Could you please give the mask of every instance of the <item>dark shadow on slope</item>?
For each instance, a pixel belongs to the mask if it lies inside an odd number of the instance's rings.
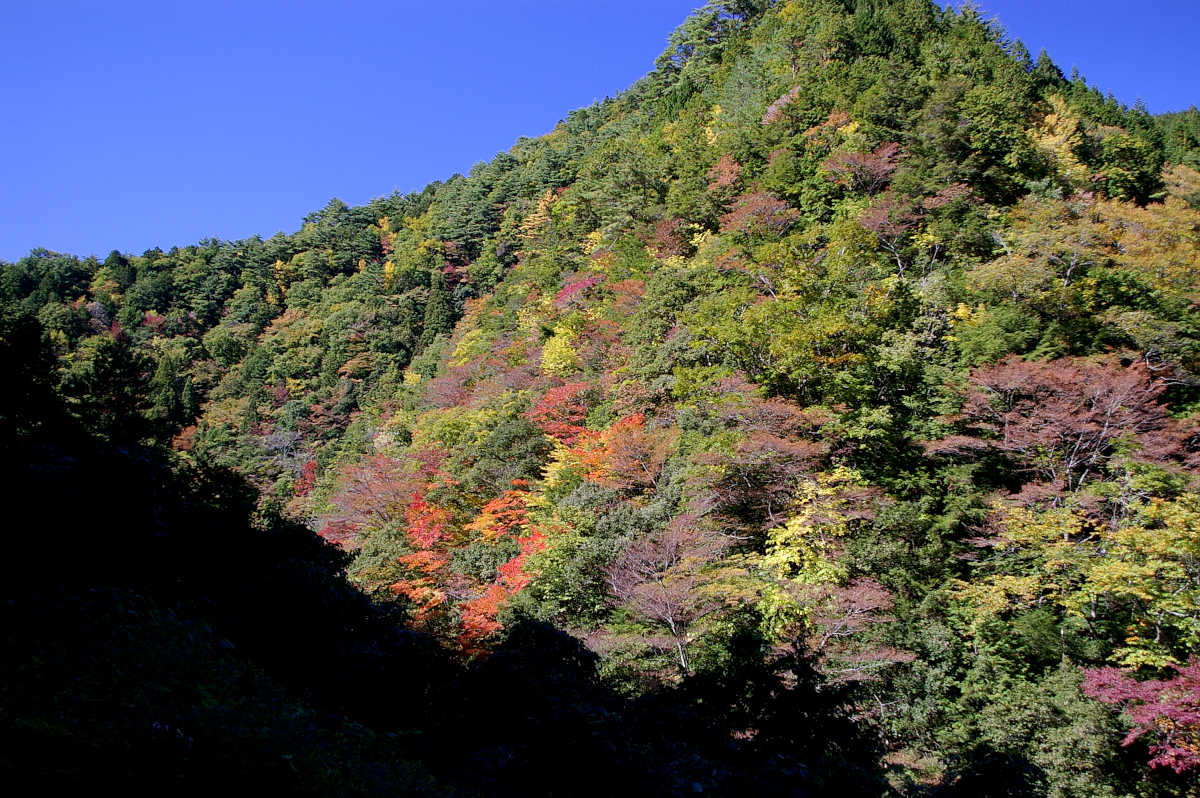
[[[568,634],[530,620],[515,623],[491,657],[466,669],[424,636],[406,630],[396,610],[378,607],[345,580],[346,556],[301,526],[257,514],[253,490],[233,472],[197,467],[160,448],[122,436],[120,403],[103,403],[108,426],[93,435],[87,402],[68,407],[54,395],[54,362],[35,324],[6,318],[0,328],[0,370],[20,378],[0,399],[0,433],[6,448],[0,476],[7,511],[1,611],[6,653],[0,672],[0,772],[34,778],[50,793],[120,784],[124,792],[210,793],[221,788],[288,794],[378,795],[453,792],[509,795],[746,793],[809,795],[874,791],[873,751],[846,714],[844,697],[820,684],[804,656],[768,657],[761,640],[744,630],[724,667],[692,676],[682,686],[630,702],[611,690],[596,676],[595,657]]]

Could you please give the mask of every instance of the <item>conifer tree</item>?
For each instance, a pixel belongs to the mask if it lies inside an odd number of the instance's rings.
[[[424,348],[440,335],[447,334],[453,330],[453,315],[444,277],[439,273],[434,273],[431,283],[428,299],[426,303],[421,335],[418,344],[419,348]]]

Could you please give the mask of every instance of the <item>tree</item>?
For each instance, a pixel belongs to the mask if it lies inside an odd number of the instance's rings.
[[[856,192],[862,191],[872,196],[882,190],[889,182],[898,165],[897,158],[901,147],[895,142],[885,142],[870,152],[837,151],[822,162],[821,166],[836,182]]]
[[[591,290],[604,281],[605,277],[601,274],[589,273],[566,282],[553,299],[555,306],[561,310],[578,309],[585,307]]]
[[[1107,131],[1100,144],[1100,186],[1107,195],[1115,199],[1131,200],[1144,205],[1162,185],[1161,173],[1164,161],[1162,151],[1140,136],[1119,129],[1111,132]]]
[[[1141,445],[1142,456],[1162,460],[1166,451],[1163,433],[1171,427],[1165,407],[1158,401],[1167,385],[1153,376],[1143,361],[1122,367],[1113,357],[1098,360],[1064,359],[1048,362],[1027,361],[1013,355],[995,364],[974,369],[970,378],[971,387],[963,408],[963,419],[975,435],[949,437],[930,446],[930,451],[941,452],[993,449],[1015,456],[1020,464],[1045,484],[1071,493],[1100,476],[1122,440]]]
[[[411,551],[397,558],[407,575],[389,586],[392,593],[405,597],[415,607],[414,620],[421,627],[432,628],[442,613],[448,598],[448,580],[454,581],[447,573],[450,561],[449,550],[453,530],[451,512],[427,499],[423,492],[410,493],[408,502],[403,508],[404,535]]]
[[[635,413],[617,420],[606,430],[581,436],[574,451],[587,470],[587,478],[604,486],[633,491],[656,487],[663,466],[670,454],[678,434],[677,430],[667,426],[648,427],[646,417],[640,413]]]
[[[707,173],[709,192],[717,195],[723,206],[733,193],[741,183],[742,166],[726,152]]]
[[[172,353],[165,353],[161,358],[153,376],[148,383],[152,405],[152,414],[168,428],[173,427],[185,418],[182,400],[182,380],[179,375],[183,365],[182,358]]]
[[[731,210],[720,218],[721,231],[737,234],[744,237],[769,239],[782,237],[799,219],[799,213],[782,200],[768,192],[756,192],[742,195],[733,201]]]
[[[512,536],[519,548],[519,554],[497,567],[497,580],[483,588],[482,593],[460,605],[460,632],[458,642],[465,652],[472,654],[482,653],[482,641],[501,630],[502,625],[497,617],[501,611],[514,597],[528,586],[533,576],[526,570],[528,558],[546,548],[545,535],[537,529],[522,526],[511,529]]]
[[[695,251],[690,239],[688,226],[684,220],[677,218],[663,218],[655,226],[651,244],[654,253],[660,258],[675,257],[688,257]]]
[[[712,589],[711,567],[728,545],[725,541],[693,515],[680,515],[662,529],[644,538],[631,540],[607,571],[609,585],[615,598],[619,603],[668,632],[681,669],[686,674],[690,669],[687,650],[699,622],[724,606],[723,600]]]
[[[56,395],[55,375],[56,359],[43,335],[44,330],[35,318],[21,314],[11,314],[5,309],[0,311],[0,370],[10,382],[10,389],[0,392],[0,444],[8,449],[36,434],[46,435],[52,431],[67,432],[66,415]]]
[[[1131,667],[1162,667],[1177,663],[1200,644],[1200,577],[1195,567],[1200,560],[1200,500],[1192,493],[1173,500],[1152,499],[1138,502],[1138,509],[1130,518],[1107,524],[1070,505],[1041,510],[997,503],[991,525],[995,536],[974,542],[994,552],[978,564],[972,581],[959,583],[958,595],[971,607],[971,634],[978,635],[992,622],[1013,611],[1054,607],[1059,616],[1060,654],[1067,655],[1067,636],[1085,635],[1100,643],[1111,661]]]
[[[1134,726],[1121,743],[1127,747],[1141,738],[1149,738],[1151,758],[1148,763],[1151,768],[1168,767],[1180,774],[1200,770],[1200,657],[1194,657],[1184,666],[1172,666],[1175,675],[1170,678],[1138,681],[1125,672],[1112,667],[1089,671],[1083,686],[1085,693],[1102,702],[1120,707]]]
[[[440,272],[434,272],[432,278],[425,309],[421,333],[418,343],[419,348],[425,348],[436,338],[440,335],[448,334],[453,330],[454,316],[446,286],[445,281]]]
[[[843,554],[847,536],[862,521],[872,517],[877,499],[877,492],[865,486],[857,473],[842,466],[800,481],[787,522],[768,531],[764,552],[755,562],[763,584],[759,604],[764,629],[771,640],[816,639],[823,644],[842,636],[842,631],[858,628],[858,617],[890,606],[890,601],[874,582],[860,580],[854,585]],[[818,620],[818,611],[825,615]]]
[[[410,513],[410,504],[425,482],[424,476],[408,469],[402,461],[381,454],[376,455],[346,467],[338,475],[333,493],[328,501],[335,510],[324,519],[337,529],[349,528],[359,532],[398,523]]]
[[[705,487],[705,503],[727,517],[765,528],[776,526],[782,521],[781,514],[786,512],[802,477],[812,471],[826,451],[821,444],[803,440],[795,441],[758,429],[735,445],[729,455],[705,454],[699,459],[713,468]]]
[[[514,536],[528,527],[528,509],[529,493],[527,483],[523,480],[513,480],[511,488],[485,504],[474,521],[466,526],[466,531],[477,533],[486,543],[494,543]]]
[[[864,228],[874,234],[879,244],[895,259],[898,275],[904,276],[907,265],[904,241],[915,229],[920,218],[915,207],[904,200],[888,192],[875,200],[869,208],[860,216],[860,221]]]
[[[150,360],[137,350],[114,322],[112,332],[90,338],[78,350],[62,384],[69,408],[84,424],[99,436],[117,445],[138,442],[151,431],[145,414],[152,406],[149,396]]]
[[[879,679],[879,670],[901,662],[910,662],[915,658],[912,653],[884,645],[872,644],[866,637],[871,626],[896,620],[889,612],[895,603],[892,593],[876,580],[865,577],[847,579],[844,583],[829,583],[813,586],[806,592],[805,601],[810,607],[808,645],[812,652],[819,657],[823,672],[836,681],[868,681]]]

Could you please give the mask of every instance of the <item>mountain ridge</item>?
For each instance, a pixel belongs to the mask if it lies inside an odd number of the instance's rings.
[[[1197,756],[1185,690],[1200,638],[1197,393],[1200,118],[1194,111],[1154,118],[1064,76],[1044,53],[1036,60],[971,9],[943,10],[927,0],[744,2],[705,5],[674,32],[654,71],[618,97],[571,113],[554,129],[442,183],[352,208],[333,200],[293,235],[80,262],[42,251],[2,269],[6,310],[35,317],[57,359],[65,410],[108,447],[168,441],[186,468],[231,467],[256,487],[259,516],[303,523],[346,552],[351,582],[450,657],[499,674],[530,653],[508,645],[559,631],[552,648],[593,668],[598,685],[634,702],[632,711],[594,700],[644,733],[656,706],[674,719],[715,700],[709,728],[738,742],[690,762],[681,739],[645,743],[685,774],[669,788],[732,791],[740,784],[918,794],[1187,795]],[[1120,714],[1150,706],[1161,707],[1125,738]],[[814,738],[817,719],[840,730],[823,743]]]

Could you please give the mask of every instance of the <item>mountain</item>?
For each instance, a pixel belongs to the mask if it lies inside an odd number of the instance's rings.
[[[1152,115],[1120,104],[1024,48],[978,14],[921,0],[737,0],[707,4],[676,29],[653,71],[620,96],[571,113],[553,130],[418,193],[320,209],[294,234],[85,259],[40,250],[1,269],[3,355],[17,386],[2,405],[13,505],[30,514],[13,540],[15,569],[6,686],[7,770],[30,766],[53,784],[82,784],[93,775],[195,785],[235,778],[265,789],[318,792],[851,794],[1124,796],[1197,795],[1200,565],[1200,114]]]

